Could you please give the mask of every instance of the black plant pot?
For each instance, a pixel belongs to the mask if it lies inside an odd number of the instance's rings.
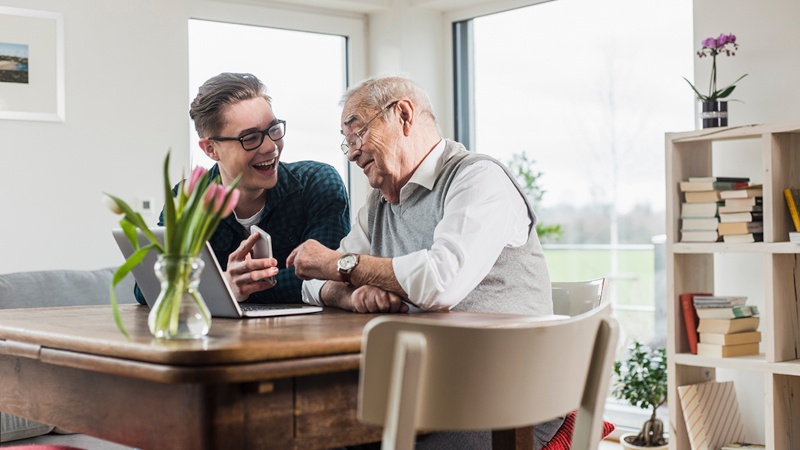
[[[728,101],[717,101],[707,100],[702,102],[702,110],[701,114],[702,124],[702,128],[724,127],[728,125]]]

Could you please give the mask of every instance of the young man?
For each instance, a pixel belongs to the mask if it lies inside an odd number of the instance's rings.
[[[237,300],[259,303],[301,303],[301,281],[296,277],[294,268],[286,268],[285,262],[293,248],[308,239],[313,239],[332,249],[338,247],[340,241],[350,230],[349,204],[346,189],[337,171],[329,165],[312,161],[289,163],[280,162],[286,131],[286,122],[276,117],[264,84],[252,74],[223,73],[206,81],[191,104],[189,113],[200,138],[199,145],[216,164],[209,170],[212,176],[220,175],[223,185],[229,185],[241,174],[238,186],[241,195],[233,214],[223,220],[209,241]],[[255,224],[271,235],[274,258],[251,258],[251,250],[260,237],[249,229]]]

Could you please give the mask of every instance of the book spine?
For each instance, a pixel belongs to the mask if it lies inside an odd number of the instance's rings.
[[[697,327],[699,320],[693,301],[695,295],[713,295],[709,293],[684,293],[679,296],[680,301],[683,312],[685,326],[691,354],[697,354],[697,350],[698,336]]]
[[[796,232],[800,232],[800,214],[798,214],[798,210],[797,205],[794,200],[794,195],[792,189],[786,188],[788,189],[784,189],[784,195],[786,199],[788,208],[793,222],[794,226]]]

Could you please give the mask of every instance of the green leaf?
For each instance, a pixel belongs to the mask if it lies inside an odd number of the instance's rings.
[[[165,158],[163,170],[164,182],[164,193],[165,197],[164,208],[164,224],[166,228],[165,232],[164,245],[167,253],[168,253],[174,250],[171,233],[175,228],[176,214],[174,200],[169,178],[169,170],[170,151],[168,151]]]
[[[125,278],[129,274],[131,270],[141,262],[150,250],[157,248],[152,243],[136,250],[115,272],[112,279],[112,283],[110,289],[110,300],[112,307],[115,322],[118,328],[125,337],[129,339],[130,337],[125,328],[119,311],[119,307],[115,291],[117,284]]]
[[[689,80],[684,77],[683,78],[689,85],[695,93],[698,99],[704,101],[709,99],[710,98],[700,93]]]

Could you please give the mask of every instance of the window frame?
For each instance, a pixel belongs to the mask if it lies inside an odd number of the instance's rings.
[[[366,78],[367,58],[367,15],[343,12],[329,13],[280,8],[273,6],[262,6],[223,2],[214,2],[202,0],[189,2],[187,25],[189,20],[201,20],[322,34],[337,35],[345,38],[345,82],[347,86],[355,80]],[[350,199],[351,220],[355,220],[355,215],[365,201],[366,194],[354,176],[351,164],[347,164],[347,177],[345,181]],[[187,105],[192,101],[193,93],[187,93]],[[335,152],[337,142],[331,148]],[[190,122],[189,129],[193,129]]]

